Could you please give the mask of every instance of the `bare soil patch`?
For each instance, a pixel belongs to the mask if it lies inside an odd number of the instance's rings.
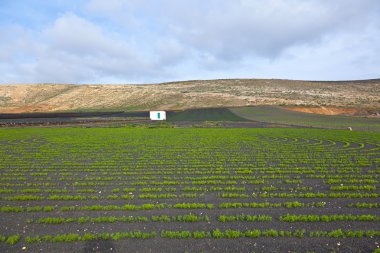
[[[307,113],[311,113],[327,115],[348,115],[352,116],[356,114],[360,111],[360,109],[348,108],[335,108],[317,107],[286,107],[284,108],[293,111],[295,111]]]

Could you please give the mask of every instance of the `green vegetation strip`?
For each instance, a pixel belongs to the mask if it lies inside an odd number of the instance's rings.
[[[375,215],[352,215],[348,214],[348,215],[344,214],[340,215],[292,215],[288,214],[284,216],[280,216],[280,221],[289,222],[322,222],[343,221],[379,221],[380,217],[379,217]]]
[[[103,223],[126,222],[147,222],[151,221],[156,222],[200,222],[204,221],[209,222],[211,219],[206,215],[197,215],[189,213],[189,214],[173,216],[165,215],[154,215],[149,217],[145,216],[110,216],[90,217],[88,216],[75,218],[71,217],[66,218],[64,217],[48,217],[33,219],[26,219],[27,223],[48,224],[54,224],[71,223],[76,222],[81,224],[88,223]],[[352,214],[345,215],[341,214],[333,215],[295,215],[287,214],[283,216],[281,215],[278,220],[282,222],[324,222],[347,221],[380,221],[380,217],[373,215],[350,215]],[[254,215],[240,214],[238,215],[220,215],[216,217],[216,220],[220,222],[233,222],[237,221],[242,222],[263,222],[272,221],[274,217],[267,215]]]
[[[220,203],[218,207],[221,209],[234,208],[278,208],[283,207],[287,208],[308,207],[324,207],[326,203],[322,201],[318,202],[305,203],[297,201],[290,202],[277,203],[263,202],[226,202]],[[130,205],[118,206],[112,205],[108,205],[104,206],[98,205],[77,207],[71,206],[63,206],[60,211],[88,210],[96,211],[111,210],[146,210],[168,208],[172,208],[174,205],[159,205],[145,204],[140,206]],[[13,212],[15,213],[20,212],[50,212],[55,211],[56,207],[54,206],[32,206],[28,207],[14,206],[10,206],[9,205],[0,207],[0,212],[8,213]],[[355,202],[357,203],[351,203],[347,205],[348,207],[365,208],[378,208],[380,207],[379,203]],[[206,207],[212,209],[212,205],[208,204],[200,204],[194,205],[194,203],[181,203],[176,205],[176,208],[193,208]]]
[[[82,236],[78,234],[74,233],[65,234],[51,235],[47,235],[31,237],[26,237],[25,240],[27,243],[46,242],[70,242],[81,241],[104,240],[119,240],[127,238],[136,239],[147,239],[152,238],[156,236],[156,232],[149,232],[134,231],[130,232],[105,233],[95,234],[87,233]]]
[[[198,203],[178,203],[176,204],[144,204],[140,205],[128,204],[122,206],[112,205],[98,205],[84,206],[86,205],[80,206],[63,206],[60,210],[65,212],[66,211],[122,211],[134,211],[145,210],[162,209],[166,208],[187,209],[214,209],[214,204]]]
[[[76,222],[81,224],[88,223],[103,223],[126,222],[147,222],[151,221],[156,222],[191,222],[210,221],[210,218],[206,215],[185,214],[185,215],[170,216],[166,215],[155,215],[150,217],[144,216],[110,216],[90,217],[88,216],[75,218],[71,217],[67,218],[61,217],[49,217],[34,219],[28,219],[26,223],[49,224],[54,224],[71,223]]]
[[[20,235],[16,235],[18,234],[14,235],[11,235],[7,237],[3,235],[0,235],[0,242],[5,242],[6,244],[13,245],[20,241]]]
[[[219,206],[220,209],[233,208],[278,208],[283,207],[288,208],[309,207],[324,207],[326,203],[322,201],[318,202],[305,203],[297,201],[290,201],[288,202],[279,203],[261,202],[253,202],[247,203],[249,202],[228,202],[220,203]]]
[[[227,198],[257,198],[255,197],[264,198],[331,198],[378,198],[380,195],[377,193],[362,193],[348,192],[316,193],[311,192],[301,193],[270,193],[266,192],[258,195],[258,197],[256,193],[252,193],[251,196],[247,194],[231,193],[227,193],[217,194],[216,197]],[[70,201],[74,200],[77,201],[90,199],[97,200],[101,199],[97,196],[77,196],[71,195],[59,196],[55,195],[47,197],[40,196],[34,195],[16,195],[14,196],[5,196],[1,197],[1,200],[8,201],[38,201],[45,200],[56,201],[61,200]],[[199,196],[196,194],[183,194],[179,196],[175,194],[166,193],[168,194],[143,194],[139,195],[139,199],[176,199],[177,197],[186,198],[195,198]],[[108,195],[105,199],[117,199],[120,198],[116,195]],[[133,196],[126,195],[122,195],[121,199],[134,199]],[[371,191],[376,189],[376,187],[371,187]],[[204,208],[202,207],[193,207],[196,208]],[[367,188],[363,189],[361,190],[367,190]],[[180,208],[179,206],[174,208]],[[209,208],[208,206],[205,207]]]
[[[307,237],[321,237],[344,238],[349,238],[376,237],[380,236],[380,231],[370,230],[365,231],[361,230],[354,231],[348,230],[343,230],[339,229],[330,231],[311,231],[307,232],[305,229],[301,229],[293,231],[288,231],[271,229],[261,230],[250,230],[244,231],[228,229],[224,231],[218,230],[220,229],[216,229],[212,231],[199,231],[191,232],[186,230],[184,231],[170,231],[165,230],[161,231],[161,237],[165,238],[176,239],[187,239],[192,238],[196,239],[209,238],[219,239],[221,238],[232,239],[248,237],[248,238],[267,237],[296,237],[300,238]]]
[[[262,237],[291,237],[302,238],[307,237],[311,238],[316,237],[343,238],[360,238],[367,237],[371,238],[380,236],[380,231],[374,230],[345,230],[339,229],[328,231],[307,231],[304,229],[300,229],[293,231],[269,229],[263,230],[256,229],[243,231],[231,229],[223,230],[216,229],[211,231],[196,231],[192,232],[187,230],[177,231],[167,230],[163,230],[159,233],[161,238],[178,239],[202,239],[206,238],[219,239],[255,238]],[[29,236],[25,237],[25,242],[28,243],[55,242],[72,242],[81,241],[104,240],[140,239],[150,239],[158,236],[156,231],[147,232],[137,231],[128,231],[126,232],[104,233],[93,234],[89,233],[82,235],[74,233],[51,235],[47,235]],[[20,241],[21,237],[20,235],[12,235],[7,237],[0,234],[0,242],[4,242],[10,245],[14,245]]]
[[[356,203],[352,203],[348,204],[348,207],[365,208],[379,208],[380,206],[380,204],[378,203],[370,203],[362,202],[358,202]]]
[[[222,215],[218,216],[217,220],[221,222],[240,221],[246,221],[250,222],[259,221],[272,221],[272,217],[267,215],[246,215],[242,214],[240,215],[236,215],[232,216]]]

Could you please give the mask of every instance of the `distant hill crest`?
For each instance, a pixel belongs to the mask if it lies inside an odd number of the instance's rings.
[[[197,80],[172,82],[159,84],[137,85],[98,85],[94,84],[84,85],[62,84],[32,84],[0,85],[0,113],[44,112],[91,111],[135,111],[158,110],[181,110],[193,108],[235,107],[261,105],[281,105],[305,107],[323,107],[327,108],[344,107],[365,109],[380,108],[380,79],[349,81],[302,81],[271,79],[219,79],[217,80]]]

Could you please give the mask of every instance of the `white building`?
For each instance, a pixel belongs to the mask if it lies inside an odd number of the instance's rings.
[[[150,111],[150,119],[153,120],[166,120],[166,111]]]

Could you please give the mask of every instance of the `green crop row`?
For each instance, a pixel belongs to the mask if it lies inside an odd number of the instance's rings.
[[[3,235],[0,235],[0,242],[4,242],[10,245],[13,245],[20,241],[20,235],[16,234],[15,235],[11,235],[7,237]]]
[[[213,204],[197,203],[178,203],[173,205],[174,208],[183,209],[204,209],[202,208],[213,209],[214,207],[214,205]]]
[[[182,190],[180,191],[187,191],[198,192],[202,192],[207,190],[207,188],[199,187],[185,187],[180,189]]]
[[[85,196],[69,195],[53,195],[48,197],[47,196],[47,200],[85,200],[88,198]]]
[[[95,193],[95,189],[77,189],[76,192],[79,193]]]
[[[246,221],[250,222],[259,221],[272,221],[272,217],[267,215],[246,215],[242,214],[240,215],[236,215],[232,216],[222,215],[218,216],[217,220],[221,222],[242,221]]]
[[[163,199],[172,198],[176,198],[178,197],[177,194],[166,193],[160,194],[153,194],[150,193],[146,194],[140,194],[138,197],[141,199]]]
[[[248,198],[249,196],[248,194],[238,193],[224,193],[220,194],[217,194],[217,197],[226,198]]]
[[[150,221],[157,222],[192,222],[207,221],[211,221],[207,215],[203,216],[200,216],[192,214],[187,214],[185,215],[179,215],[175,216],[161,215],[157,216],[157,215],[149,217],[143,216],[111,216],[89,217],[90,216],[74,218],[70,217],[69,218],[59,217],[49,217],[34,219],[27,219],[27,223],[48,224],[55,224],[70,223],[77,222],[81,224],[88,223],[103,223],[126,222],[146,222]]]
[[[184,215],[170,216],[166,215],[154,216],[151,217],[151,220],[157,222],[189,222],[210,221],[210,219],[207,215],[203,216],[200,216],[192,214],[187,214],[189,215]]]
[[[361,186],[353,185],[340,185],[338,186],[330,186],[330,190],[335,191],[356,191],[361,190],[372,191],[376,191],[376,186],[372,185],[359,185]]]
[[[378,198],[380,194],[376,193],[334,193],[336,192],[330,193],[324,193],[320,192],[316,193],[309,192],[307,193],[263,193],[258,196],[261,198]],[[252,196],[255,197],[253,192]]]
[[[13,196],[5,196],[1,197],[1,200],[10,201],[28,201],[43,200],[46,198],[42,196],[28,195],[15,195]]]
[[[219,239],[223,238],[227,239],[267,237],[296,237],[300,238],[307,237],[311,238],[316,237],[347,238],[380,237],[380,231],[372,230],[358,230],[354,231],[348,230],[344,231],[340,229],[329,231],[311,231],[307,232],[305,229],[301,229],[293,231],[288,231],[271,229],[261,230],[248,230],[244,231],[228,229],[224,231],[217,229],[210,231],[196,231],[192,232],[187,230],[180,231],[162,230],[160,234],[161,238],[180,239],[199,239],[208,238]],[[128,238],[131,239],[148,239],[156,237],[157,233],[154,231],[150,232],[132,231],[127,232],[105,233],[94,234],[88,233],[81,235],[74,233],[53,235],[29,236],[25,237],[25,242],[28,243],[53,242],[72,242],[81,241],[104,240],[120,240]],[[20,241],[20,235],[12,235],[8,237],[0,236],[0,242],[6,242],[7,244],[14,245]]]
[[[161,192],[162,190],[162,188],[158,187],[160,188],[156,188],[152,187],[154,188],[142,188],[141,191],[144,192]]]
[[[228,191],[226,192],[231,191],[246,191],[246,188],[244,187],[211,187],[207,190],[212,191]]]
[[[27,243],[48,242],[70,242],[81,241],[104,240],[119,240],[127,238],[136,239],[147,239],[156,237],[156,232],[147,232],[135,231],[133,232],[127,232],[109,233],[105,233],[95,234],[87,233],[82,236],[78,234],[74,233],[54,235],[47,235],[30,237],[26,237],[25,240]]]
[[[329,179],[324,183],[331,184],[376,184],[380,182],[378,180],[370,179],[351,179],[347,180],[337,179]]]
[[[347,192],[341,193],[331,192],[333,193],[320,193],[322,192],[314,193],[309,192],[305,193],[265,193],[258,194],[260,198],[378,198],[380,194],[376,193],[351,193]],[[49,200],[63,200],[67,201],[74,200],[85,200],[87,199],[98,200],[101,198],[98,196],[91,196],[69,195],[52,195],[47,197],[34,195],[16,195],[12,196],[5,196],[1,197],[1,200],[10,201],[26,201]],[[156,194],[140,194],[138,198],[145,199],[176,198],[195,198],[198,196],[193,194],[191,195],[186,194],[178,195],[170,193]],[[216,197],[227,198],[248,198],[250,195],[243,193],[218,193]],[[118,199],[118,195],[109,195],[105,198],[112,199]],[[127,199],[133,199],[133,195],[123,195],[122,198]],[[255,198],[257,197],[257,193],[252,193],[252,197]]]
[[[341,238],[345,238],[380,237],[380,231],[370,230],[365,231],[361,230],[354,231],[348,230],[344,231],[340,229],[329,231],[311,231],[307,232],[305,229],[301,229],[293,231],[275,230],[276,229],[257,230],[259,229],[243,231],[228,229],[224,231],[218,230],[220,229],[216,229],[212,231],[198,231],[192,232],[187,230],[181,231],[161,230],[161,238],[180,239],[191,239],[189,238],[197,239],[208,238],[219,239],[223,238],[228,239],[234,239],[248,237],[246,238],[269,237],[296,237],[300,238],[307,237],[320,237]]]
[[[339,215],[292,215],[288,214],[284,216],[280,216],[280,221],[289,222],[322,222],[343,221],[379,221],[380,217],[379,217],[375,215],[350,215],[352,214],[345,215],[347,214]]]
[[[166,208],[187,209],[214,209],[214,204],[198,203],[178,203],[176,204],[146,204],[138,205],[130,204],[126,204],[122,206],[110,205],[97,205],[85,206],[87,205],[79,206],[63,206],[60,210],[64,212],[69,211],[132,211],[145,210],[162,209]]]
[[[68,217],[70,218],[58,217],[49,217],[34,219],[27,219],[27,223],[59,224],[77,222],[82,224],[87,222],[94,223],[102,223],[109,222],[107,223],[122,222],[147,222],[150,220],[156,222],[158,221],[163,222],[187,222],[210,221],[209,216],[200,216],[192,214],[180,215],[174,216],[162,215],[149,217],[143,216],[107,216],[91,218],[90,216],[76,218]],[[322,222],[345,221],[379,221],[380,217],[373,215],[294,215],[287,214],[287,215],[278,217],[281,222]],[[272,216],[266,215],[248,215],[243,214],[239,215],[221,215],[217,217],[217,220],[221,222],[246,221],[250,222],[261,221],[272,221]]]
[[[80,206],[62,206],[60,210],[65,212],[66,211],[109,211],[114,210],[127,211],[148,210],[157,209],[161,209],[165,208],[165,204],[149,204],[137,205],[127,204],[122,206],[110,205],[100,205],[84,206],[86,205]]]
[[[379,203],[375,203],[357,202],[356,204],[352,203],[348,204],[348,207],[365,208],[376,208],[380,207],[380,204]]]
[[[75,221],[75,219],[74,218],[70,218],[54,217],[49,217],[45,218],[40,218],[35,220],[31,219],[28,219],[26,220],[28,224],[32,223],[47,224],[55,224],[70,223]]]
[[[31,206],[24,208],[25,207],[11,206],[4,206],[0,207],[0,212],[6,212],[4,213],[13,212],[26,212],[24,211],[31,212],[51,212],[55,210],[55,206]]]
[[[224,203],[220,203],[218,207],[222,209],[227,208],[278,208],[283,207],[287,208],[308,207],[324,207],[326,203],[327,202],[320,202],[304,203],[297,201],[294,201],[290,202],[279,203],[261,202],[254,202],[248,203],[246,202],[242,203],[236,202],[230,203],[231,202]]]

